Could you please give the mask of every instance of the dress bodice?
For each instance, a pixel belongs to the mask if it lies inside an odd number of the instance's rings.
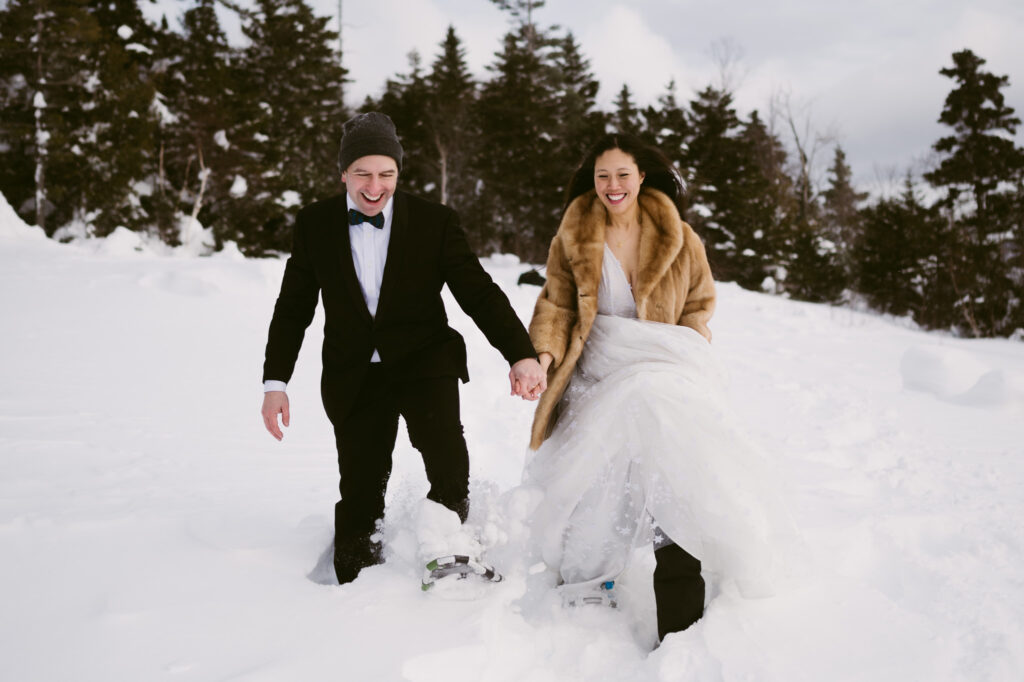
[[[598,297],[597,306],[599,314],[630,318],[637,318],[636,304],[630,284],[624,270],[607,243],[604,246],[604,257],[602,261],[602,272],[598,290]]]

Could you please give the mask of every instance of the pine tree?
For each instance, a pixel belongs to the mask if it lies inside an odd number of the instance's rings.
[[[305,0],[257,0],[254,12],[248,16],[241,29],[252,44],[243,53],[238,70],[242,100],[258,104],[238,130],[237,139],[227,143],[241,147],[252,161],[245,177],[249,190],[232,212],[230,236],[250,252],[288,249],[296,207],[338,191],[337,148],[346,114],[341,103],[341,87],[346,74],[336,51],[337,33],[326,28],[329,19],[315,16]]]
[[[739,150],[735,141],[741,125],[732,104],[732,95],[709,86],[700,92],[690,106],[692,135],[685,164],[692,174],[690,185],[690,204],[686,217],[706,242],[709,259],[717,278],[732,279],[724,274],[730,269],[723,261],[726,252],[731,252],[735,247],[726,215],[729,207],[728,196],[729,183],[737,175]]]
[[[1024,168],[1024,151],[1014,145],[1012,138],[1021,122],[1006,104],[1001,90],[1009,85],[1008,76],[997,76],[981,69],[986,62],[968,49],[953,53],[953,66],[941,69],[939,73],[956,81],[956,86],[948,95],[939,121],[953,129],[953,134],[940,139],[933,147],[944,156],[938,168],[924,176],[931,184],[945,191],[942,204],[951,223],[956,223],[957,248],[949,264],[949,276],[957,293],[957,308],[974,336],[1010,333],[1014,327],[1015,311],[1020,305],[1021,276],[1010,267],[1005,256],[1013,250],[1015,232],[1021,228],[1012,221],[1013,193],[1011,187]]]
[[[856,265],[856,289],[874,309],[897,315],[911,314],[915,321],[928,328],[947,327],[953,322],[954,311],[951,304],[955,295],[945,269],[945,222],[936,206],[926,206],[919,197],[909,173],[902,193],[898,198],[882,200],[862,211],[862,230],[853,247],[853,254]]]
[[[1018,340],[1024,340],[1024,175],[1017,178],[1015,190],[1009,198],[1008,221],[1014,227],[1012,240],[1008,244],[1007,260],[1012,279],[1016,286],[1010,301],[1009,318],[1006,325],[1006,330],[1011,330],[1010,335]]]
[[[362,111],[378,110],[388,115],[394,122],[403,147],[404,155],[401,182],[406,191],[438,199],[441,187],[439,157],[431,119],[433,96],[418,52],[414,50],[408,54],[409,72],[387,80],[383,94],[379,100],[368,99]]]
[[[26,220],[43,227],[53,205],[45,203],[45,184],[41,185],[38,196],[35,176],[36,169],[40,168],[40,179],[45,181],[45,154],[48,148],[38,142],[34,102],[40,89],[39,83],[42,55],[38,40],[41,28],[35,17],[37,12],[36,3],[16,0],[0,10],[0,189],[7,200]],[[41,103],[45,105],[45,95],[40,92]]]
[[[249,192],[247,176],[255,175],[243,144],[243,122],[255,114],[255,101],[243,99],[237,50],[229,45],[216,13],[214,0],[201,0],[182,17],[182,34],[169,33],[160,48],[161,62],[166,65],[157,82],[157,103],[161,125],[157,149],[156,191],[152,199],[161,233],[173,244],[181,237],[180,224],[182,217],[194,215],[199,222],[211,228],[219,239],[238,240],[244,216],[235,216],[236,202],[247,200]]]
[[[651,105],[644,109],[642,116],[646,124],[642,135],[643,139],[663,152],[681,171],[684,183],[688,186],[693,181],[693,169],[685,166],[689,144],[688,140],[691,134],[690,125],[685,109],[678,103],[676,93],[676,84],[673,80],[668,83],[665,92],[657,99],[657,106]]]
[[[838,303],[849,283],[844,272],[835,243],[822,234],[818,221],[800,219],[792,225],[793,233],[785,264],[787,275],[783,283],[785,292],[796,299],[822,303]]]
[[[110,0],[89,5],[100,31],[90,59],[94,66],[95,89],[89,135],[83,148],[82,161],[91,171],[85,179],[87,183],[85,201],[96,235],[106,235],[120,225],[137,230],[149,228],[154,218],[143,206],[143,201],[152,194],[158,121],[154,108],[154,56],[158,41],[157,31],[146,21],[134,0]]]
[[[558,221],[561,198],[559,190],[572,170],[554,166],[551,161],[558,153],[557,91],[559,86],[548,57],[552,43],[547,32],[540,32],[532,24],[523,24],[504,37],[502,51],[497,54],[497,61],[489,67],[495,76],[482,87],[476,113],[480,126],[480,152],[474,164],[481,182],[481,199],[488,211],[480,217],[482,228],[492,228],[489,235],[481,233],[486,245],[483,250],[513,253],[534,262],[541,261],[546,255],[550,235]]]
[[[845,152],[840,145],[836,145],[832,165],[827,172],[829,185],[823,193],[823,230],[826,237],[836,245],[839,260],[847,276],[852,279],[855,268],[852,252],[860,232],[860,220],[859,205],[869,196],[864,192],[857,192],[852,183],[852,171],[846,160]]]
[[[433,63],[431,72],[427,79],[430,88],[429,125],[437,161],[436,180],[439,201],[467,212],[475,196],[475,180],[471,177],[470,164],[475,152],[472,147],[477,138],[473,111],[477,90],[465,59],[465,50],[453,26],[449,26],[447,33],[441,44],[441,51]]]
[[[556,141],[560,143],[561,150],[556,157],[558,164],[566,169],[562,191],[570,176],[588,149],[605,131],[607,116],[597,108],[596,99],[600,86],[593,74],[589,64],[573,34],[569,32],[560,38],[554,38],[551,57],[555,82],[555,116],[560,126]]]
[[[939,122],[952,128],[954,134],[942,138],[934,144],[934,150],[947,155],[936,169],[925,176],[930,183],[946,190],[946,204],[953,204],[962,197],[972,202],[982,220],[988,217],[990,196],[995,193],[1001,183],[1014,177],[1024,166],[1024,151],[1016,147],[1012,138],[1021,122],[1011,107],[1007,106],[1001,90],[1009,85],[1008,76],[996,76],[980,69],[987,62],[968,49],[953,54],[954,65],[940,70],[941,74],[956,81],[957,85],[947,97]]]
[[[491,0],[492,3],[508,13],[513,23],[522,33],[526,50],[532,53],[538,53],[544,46],[548,38],[544,33],[538,30],[532,13],[546,4],[546,0]]]
[[[784,170],[787,155],[782,142],[768,129],[755,109],[744,124],[738,138],[738,158],[742,161],[737,166],[730,201],[734,215],[730,222],[735,244],[732,261],[734,280],[745,288],[756,290],[773,289],[778,273],[779,254],[785,249],[788,226],[786,219],[793,203],[792,182]]]
[[[785,246],[779,250],[777,257],[787,274],[781,286],[788,295],[806,301],[835,303],[841,300],[850,282],[844,267],[843,256],[826,223],[822,199],[811,178],[814,153],[820,139],[810,142],[798,133],[794,117],[790,112],[787,117],[795,145],[793,197],[792,210],[787,217],[788,233],[785,237]]]
[[[76,216],[86,216],[89,181],[82,157],[94,129],[97,80],[93,50],[99,39],[100,29],[85,0],[11,0],[0,15],[0,70],[3,87],[0,157],[2,189],[12,204],[28,220],[44,228],[49,235]]]
[[[639,110],[633,100],[633,95],[627,84],[623,84],[614,102],[615,111],[612,122],[617,131],[640,136],[644,128]]]
[[[691,204],[686,217],[706,242],[709,260],[717,278],[737,282],[748,288],[760,288],[774,256],[772,237],[778,215],[771,196],[772,186],[762,159],[775,144],[755,112],[749,124],[742,124],[733,107],[732,94],[709,86],[703,90],[691,104],[690,126],[692,131],[684,166],[692,178],[689,191]]]

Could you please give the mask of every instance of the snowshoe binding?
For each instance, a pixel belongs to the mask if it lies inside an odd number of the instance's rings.
[[[605,606],[611,608],[618,608],[617,597],[614,591],[615,581],[611,580],[599,584],[596,589],[588,589],[584,591],[563,591],[562,599],[564,607],[599,606]]]
[[[421,585],[422,591],[428,591],[440,580],[448,578],[455,580],[464,580],[472,578],[483,582],[501,582],[504,578],[493,567],[466,555],[449,555],[434,559],[427,563]]]

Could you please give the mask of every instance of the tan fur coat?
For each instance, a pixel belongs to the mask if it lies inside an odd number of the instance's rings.
[[[529,329],[531,340],[538,353],[549,352],[554,358],[548,370],[548,387],[537,404],[529,447],[537,449],[549,433],[557,417],[556,408],[568,384],[597,314],[597,292],[602,270],[607,218],[606,209],[592,190],[574,200],[566,212],[551,245],[547,265],[547,281],[538,298]],[[681,219],[675,206],[666,195],[656,190],[644,189],[638,199],[641,211],[637,282],[634,292],[639,319],[689,326],[711,340],[707,325],[715,305],[714,284],[702,242],[690,226]]]

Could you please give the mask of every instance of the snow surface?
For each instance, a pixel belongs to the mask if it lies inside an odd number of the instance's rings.
[[[401,434],[388,498],[386,563],[366,570],[349,586],[320,584],[314,566],[331,540],[332,507],[337,495],[333,438],[318,395],[320,313],[308,333],[290,390],[293,422],[281,444],[265,433],[259,419],[261,356],[284,261],[242,259],[234,246],[207,258],[149,248],[145,240],[115,231],[104,249],[87,239],[62,246],[20,222],[5,201],[0,203],[0,381],[6,391],[0,407],[0,680],[353,680],[565,682],[574,680],[883,681],[1018,680],[1024,659],[1024,343],[1001,340],[963,340],[915,331],[908,322],[761,295],[722,284],[713,341],[731,370],[736,411],[773,461],[812,554],[804,582],[769,599],[747,600],[712,584],[707,614],[696,626],[655,646],[650,550],[638,550],[634,568],[618,582],[620,607],[565,610],[542,579],[547,571],[524,551],[531,494],[517,487],[523,466],[532,405],[509,397],[504,363],[453,303],[452,323],[468,337],[471,383],[463,387],[463,416],[473,464],[471,524],[463,530],[423,499],[427,485],[418,456]],[[508,579],[470,592],[420,591],[421,555],[453,531],[480,545]],[[538,289],[514,284],[524,265],[506,256],[484,261],[525,320]]]

